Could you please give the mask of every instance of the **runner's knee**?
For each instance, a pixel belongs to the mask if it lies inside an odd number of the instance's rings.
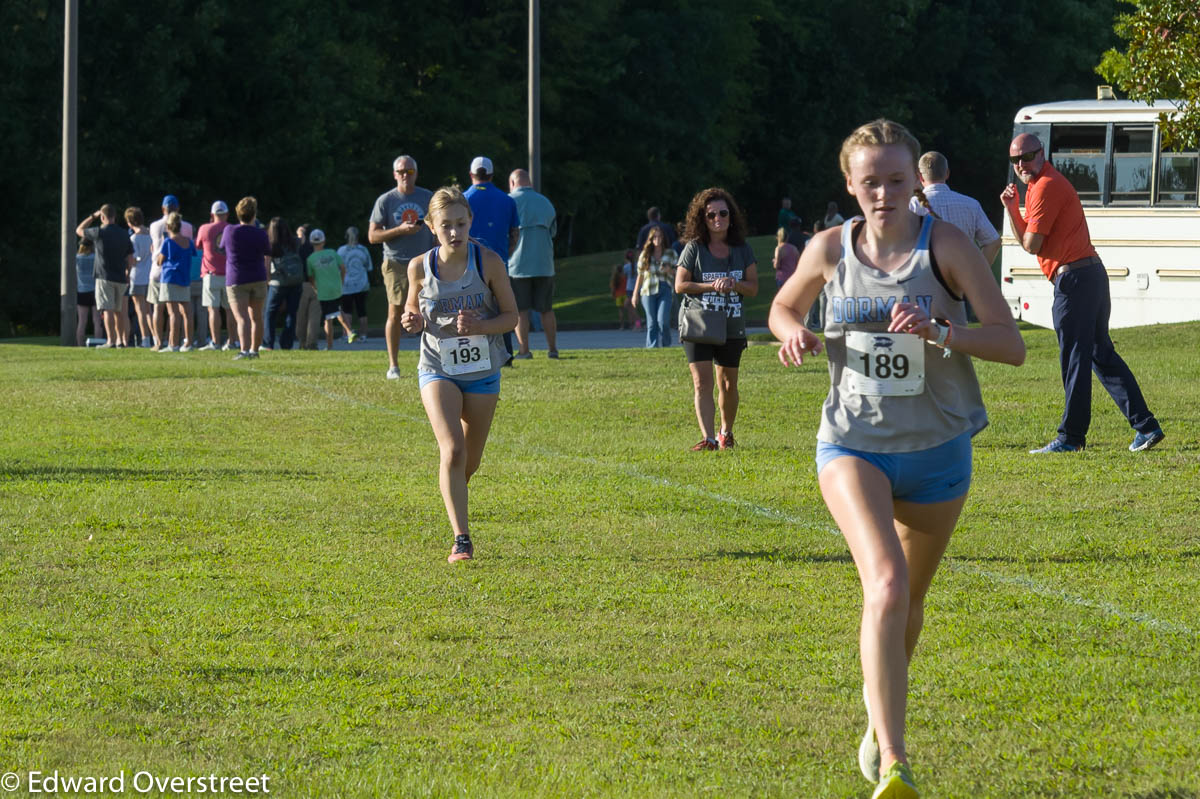
[[[864,605],[867,610],[878,616],[887,616],[898,613],[907,615],[910,607],[909,582],[906,574],[897,570],[886,570],[874,577],[864,581]]]

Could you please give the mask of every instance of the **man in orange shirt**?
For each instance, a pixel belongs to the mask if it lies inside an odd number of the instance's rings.
[[[1025,217],[1020,212],[1016,184],[1008,184],[1001,197],[1022,248],[1036,256],[1043,272],[1054,284],[1053,318],[1060,348],[1060,360],[1066,403],[1056,439],[1031,454],[1083,451],[1085,445],[1091,410],[1091,378],[1089,372],[1093,370],[1136,432],[1130,451],[1147,451],[1162,441],[1165,435],[1153,414],[1149,410],[1133,373],[1115,350],[1108,331],[1111,304],[1107,274],[1092,244],[1081,202],[1072,184],[1046,160],[1042,144],[1033,134],[1023,133],[1010,143],[1009,159],[1019,180],[1027,186]]]

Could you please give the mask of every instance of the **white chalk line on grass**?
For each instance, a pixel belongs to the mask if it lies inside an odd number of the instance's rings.
[[[1109,602],[1077,596],[1027,577],[1006,575],[984,569],[950,558],[947,562],[951,570],[964,572],[979,576],[1000,584],[1021,588],[1040,596],[1059,600],[1068,604],[1099,611],[1122,621],[1138,623],[1159,631],[1183,634],[1194,637],[1200,637],[1200,632],[1181,624],[1164,621],[1145,613],[1125,610]]]
[[[492,435],[492,439],[510,446],[516,446],[532,454],[588,465],[622,473],[628,477],[657,484],[673,490],[684,491],[699,497],[739,508],[752,514],[802,528],[824,532],[841,537],[840,530],[772,507],[762,505],[647,473],[627,465],[610,463],[593,457],[574,455],[514,441],[503,435]],[[1145,613],[1125,610],[1111,603],[1076,595],[1029,577],[1007,575],[981,568],[951,557],[945,560],[952,571],[974,575],[1004,586],[1022,589],[1035,595],[1098,612],[1125,622],[1139,624],[1158,631],[1184,634],[1193,637],[1200,637],[1200,631],[1178,623],[1165,621]],[[426,417],[403,413],[392,408],[360,400],[350,396],[326,390],[310,382],[286,375],[249,367],[250,371],[277,380],[299,386],[332,400],[368,410],[377,411],[414,423],[426,423]]]

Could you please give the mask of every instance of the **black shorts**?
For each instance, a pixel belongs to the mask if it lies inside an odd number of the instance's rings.
[[[714,361],[717,365],[728,368],[738,368],[743,353],[747,346],[747,339],[743,338],[728,339],[725,344],[719,346],[686,342],[682,342],[683,347],[688,363]]]
[[[552,305],[554,290],[554,276],[541,276],[537,277],[522,278],[518,277],[510,280],[516,301],[518,311],[527,311],[531,309],[543,313],[553,310]]]
[[[95,291],[91,291],[89,292],[77,292],[77,305],[90,308],[96,308]]]
[[[344,294],[341,299],[341,312],[351,315],[362,317],[367,316],[366,311],[367,291],[350,294]]]
[[[341,298],[330,300],[320,300],[321,312],[323,318],[328,319],[333,318],[338,316],[341,310]]]

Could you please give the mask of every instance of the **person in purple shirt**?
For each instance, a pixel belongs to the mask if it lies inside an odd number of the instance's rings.
[[[470,174],[472,185],[464,194],[470,206],[473,217],[470,236],[499,254],[507,269],[510,253],[517,245],[520,235],[520,220],[516,203],[506,192],[492,184],[493,165],[489,157],[477,156],[470,165]],[[509,358],[505,365],[511,365],[513,352],[511,332],[504,334],[504,342]]]
[[[235,360],[258,357],[263,335],[262,321],[267,289],[267,272],[270,259],[270,245],[267,232],[255,224],[257,213],[257,200],[249,195],[241,199],[235,208],[239,224],[227,227],[223,232],[219,249],[226,255],[226,295],[237,324],[238,338],[242,348]]]

